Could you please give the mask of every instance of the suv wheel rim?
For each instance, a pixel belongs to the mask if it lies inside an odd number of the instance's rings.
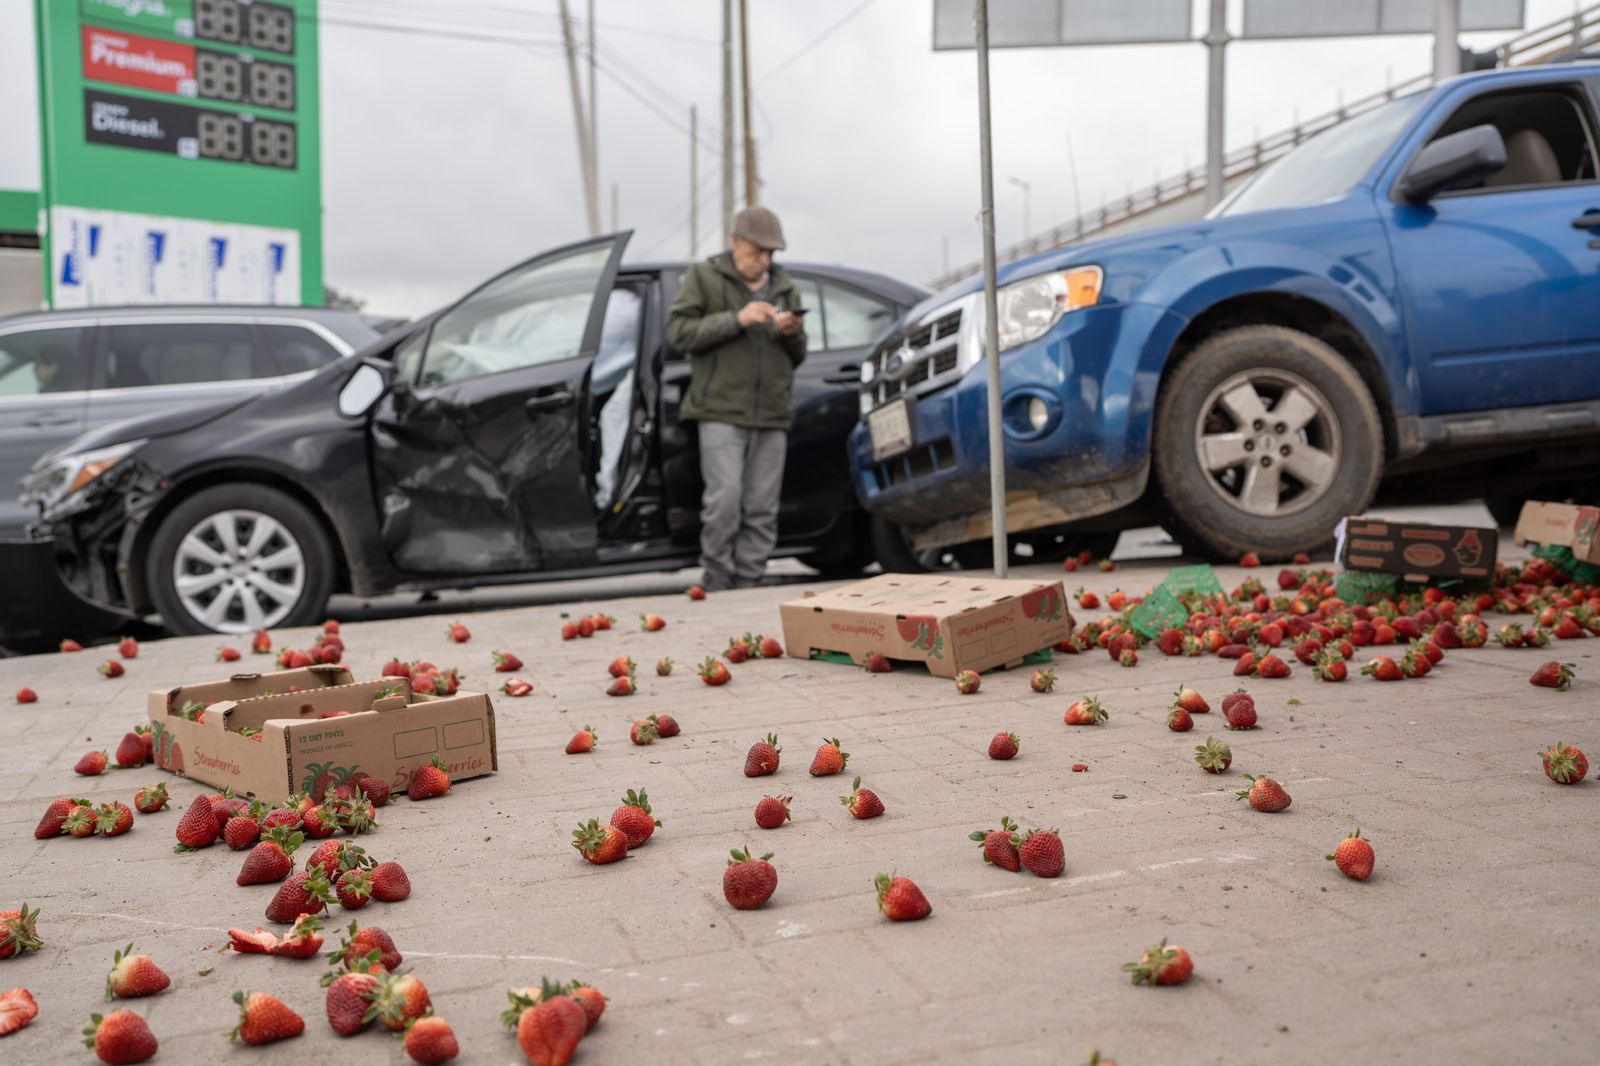
[[[281,522],[263,513],[247,510],[229,510],[205,517],[185,534],[176,551],[172,574],[177,597],[191,617],[215,631],[242,634],[277,625],[287,617],[300,598],[306,579],[304,555],[298,542]]]
[[[1201,407],[1193,435],[1197,459],[1211,489],[1234,508],[1257,517],[1284,517],[1305,510],[1324,496],[1335,480],[1343,452],[1339,426],[1333,407],[1318,389],[1302,378],[1285,370],[1260,368],[1236,374],[1214,388]]]

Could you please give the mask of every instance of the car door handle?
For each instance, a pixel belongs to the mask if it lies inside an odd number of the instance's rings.
[[[28,420],[23,424],[30,428],[53,428],[75,423],[79,420],[74,417],[57,413],[45,413]]]
[[[525,402],[525,410],[531,414],[566,406],[573,402],[573,395],[568,389],[560,389],[551,392],[533,396]]]
[[[860,363],[840,364],[836,371],[823,377],[824,383],[834,385],[860,385]]]
[[[1574,229],[1585,229],[1600,228],[1600,210],[1591,210],[1571,221]]]

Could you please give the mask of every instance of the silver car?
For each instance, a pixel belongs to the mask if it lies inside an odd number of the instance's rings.
[[[39,457],[86,431],[119,420],[252,393],[293,380],[353,352],[380,336],[381,322],[347,309],[211,306],[147,306],[27,313],[0,318],[0,537],[18,537],[33,515],[17,500],[19,482]]]

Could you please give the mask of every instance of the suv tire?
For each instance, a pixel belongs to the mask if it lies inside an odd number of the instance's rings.
[[[1311,552],[1329,544],[1338,521],[1367,508],[1377,488],[1384,455],[1382,420],[1377,405],[1358,372],[1331,346],[1298,330],[1277,326],[1250,326],[1229,330],[1206,339],[1181,360],[1164,382],[1155,413],[1153,468],[1164,527],[1186,547],[1217,559],[1233,561],[1249,550],[1258,552],[1264,561],[1282,560],[1299,551]]]
[[[147,580],[153,602],[169,632],[180,634],[228,633],[244,635],[256,629],[313,624],[323,617],[334,582],[336,559],[332,545],[318,518],[304,505],[279,489],[253,483],[209,487],[180,502],[163,520],[152,540]],[[187,588],[179,588],[180,569],[192,581]],[[206,611],[214,606],[218,614],[208,619]]]

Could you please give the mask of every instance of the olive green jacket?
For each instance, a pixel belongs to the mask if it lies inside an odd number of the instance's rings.
[[[666,334],[670,345],[691,357],[692,379],[680,411],[681,419],[729,423],[755,429],[788,429],[792,420],[790,396],[794,370],[805,358],[807,344],[804,332],[784,336],[768,323],[745,328],[737,322],[738,311],[755,297],[735,268],[729,251],[695,264],[685,272],[667,321]],[[772,266],[766,298],[781,311],[800,307],[798,294],[785,270]]]

